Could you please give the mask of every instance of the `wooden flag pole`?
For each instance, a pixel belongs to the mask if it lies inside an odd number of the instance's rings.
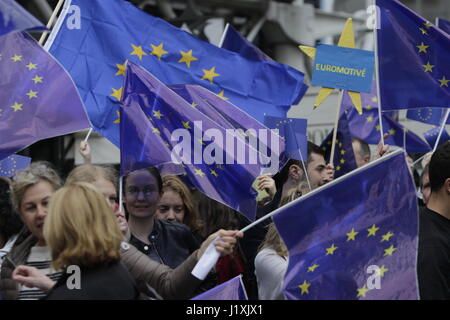
[[[59,0],[48,22],[46,27],[49,29],[52,27],[56,19],[57,15],[61,8],[64,3],[65,0]],[[39,44],[42,45],[43,45],[44,41],[49,33],[48,31],[45,31],[41,36],[39,40]]]
[[[337,111],[334,125],[332,142],[332,146],[331,150],[330,159],[329,163],[333,165],[334,161],[335,146],[337,137],[338,125],[340,114],[342,101],[343,99],[344,90],[341,89],[339,93],[339,98]]]

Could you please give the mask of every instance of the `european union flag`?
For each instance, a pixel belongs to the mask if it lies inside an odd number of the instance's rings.
[[[424,133],[424,136],[431,148],[434,148],[435,145],[439,134],[440,128],[441,127],[437,127],[431,129]],[[438,146],[439,146],[449,140],[450,140],[450,137],[446,130],[444,129],[440,138]]]
[[[17,3],[13,0],[2,0],[0,3],[0,36],[14,31],[37,30],[46,30],[47,28],[39,21],[27,11]]]
[[[0,162],[0,176],[4,176],[9,178],[13,176],[17,171],[27,168],[30,164],[31,162],[31,158],[23,156],[17,155],[11,155],[1,161]]]
[[[121,175],[143,167],[171,161],[183,165],[188,177],[195,187],[210,197],[237,210],[251,220],[255,218],[256,194],[252,187],[254,180],[268,168],[263,167],[268,164],[271,159],[270,166],[278,172],[279,167],[276,162],[284,148],[280,138],[266,128],[264,130],[240,132],[238,127],[237,133],[231,125],[227,125],[226,108],[214,111],[214,107],[209,99],[204,88],[200,88],[197,92],[193,90],[188,92],[194,97],[195,104],[189,103],[141,67],[129,62],[125,81],[121,122]],[[269,150],[261,150],[259,142],[266,140],[266,145],[273,148]],[[240,110],[236,108],[234,118],[239,118]],[[222,99],[215,97],[219,101],[226,103]],[[214,116],[221,113],[222,117]],[[274,148],[281,147],[279,151]]]
[[[439,126],[441,125],[442,118],[445,113],[446,109],[438,108],[422,108],[420,109],[408,110],[407,113],[406,117],[409,119],[425,123],[434,125]],[[450,124],[450,120],[448,120],[447,123]]]
[[[0,160],[18,151],[39,140],[75,132],[90,127],[89,121],[77,91],[71,79],[59,63],[40,46],[35,40],[25,33],[13,32],[1,37],[0,48]]]
[[[225,33],[224,39],[221,47],[230,51],[235,52],[248,59],[257,61],[261,61],[276,62],[263,52],[244,37],[229,23],[226,28]],[[291,74],[293,78],[298,78],[298,82],[303,82],[303,74],[298,72],[294,69],[288,66],[283,64],[279,64],[280,68],[285,68],[287,72]],[[306,84],[302,83],[302,87],[299,94],[299,100],[303,97],[309,87]],[[278,107],[281,109],[286,108],[284,109],[289,110],[289,105],[284,107]]]
[[[337,131],[337,137],[335,143],[335,148],[334,152],[333,165],[335,169],[335,178],[339,177],[357,168],[356,162],[353,150],[352,143],[352,137],[350,133],[348,120],[346,114],[342,113],[339,119]],[[333,130],[322,143],[320,146],[325,153],[325,158],[329,161],[331,156],[331,152],[333,135]],[[355,107],[352,110],[356,111]]]
[[[298,103],[303,82],[303,74],[289,67],[283,67],[273,62],[251,60],[203,41],[188,33],[142,11],[129,2],[118,0],[103,1],[97,0],[74,0],[67,2],[60,17],[59,26],[46,44],[46,48],[65,66],[75,81],[95,129],[117,146],[119,145],[119,132],[118,103],[123,91],[122,83],[125,72],[125,61],[129,60],[149,70],[166,85],[183,84],[197,84],[226,99],[244,110],[254,118],[263,120],[263,113],[285,116],[289,109],[276,106],[288,106]],[[74,18],[70,13],[71,6],[77,6],[81,15],[80,29],[73,22]]]
[[[307,300],[324,299],[343,300],[352,299],[383,300],[398,299],[403,300],[412,299],[417,300],[419,295],[417,285],[416,266],[418,239],[418,208],[415,187],[403,151],[397,151],[356,170],[280,208],[280,212],[272,216],[276,226],[289,251],[289,261],[283,285],[283,291],[287,299],[303,299]]]
[[[240,275],[215,287],[191,299],[192,300],[249,300],[244,286],[242,282],[242,275]]]
[[[306,163],[308,158],[307,149],[307,120],[298,118],[283,118],[271,116],[265,116],[264,124],[268,127],[272,129],[278,129],[280,136],[285,139],[285,149],[286,157],[291,159],[295,159]]]
[[[450,21],[444,20],[446,19],[438,18],[437,25],[437,27],[444,31],[445,32],[450,35]]]
[[[444,32],[396,0],[375,0],[381,16],[380,21],[381,25],[377,32],[379,71],[379,80],[382,106],[382,110],[393,110],[429,107],[448,108],[450,104],[450,76],[448,72],[450,68],[450,37]]]

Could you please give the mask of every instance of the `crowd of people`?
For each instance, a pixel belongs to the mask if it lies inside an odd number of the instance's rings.
[[[123,178],[123,208],[118,201],[118,174],[113,167],[90,164],[90,147],[84,141],[79,148],[87,163],[74,168],[68,175],[64,182],[52,164],[39,161],[16,173],[11,180],[0,177],[0,297],[4,299],[189,299],[241,274],[249,299],[272,300],[283,299],[282,285],[288,262],[288,250],[270,218],[243,233],[238,231],[249,224],[249,220],[238,212],[196,191],[184,176],[162,175],[153,167],[132,172]],[[421,299],[450,299],[450,142],[446,142],[432,154],[428,155],[421,164],[421,175],[415,173],[420,209],[419,218],[420,224],[417,272]],[[266,192],[268,196],[258,202],[256,218],[261,218],[276,209],[333,180],[335,168],[325,162],[325,155],[317,145],[309,142],[307,163],[291,159],[275,176],[266,175],[258,177],[258,190]],[[211,242],[221,254],[215,267],[203,281],[190,274]],[[363,140],[353,139],[353,148],[358,168],[389,152],[387,146],[379,146],[375,155],[371,155],[369,146]],[[79,291],[68,286],[75,266],[81,277]]]

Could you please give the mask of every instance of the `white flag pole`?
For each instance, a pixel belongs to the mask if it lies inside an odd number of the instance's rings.
[[[47,24],[47,28],[50,29],[53,25],[56,19],[57,15],[61,8],[64,3],[65,0],[59,0],[49,20]],[[45,31],[41,36],[39,40],[39,44],[42,45],[43,45],[44,41],[47,36],[49,32],[47,31]]]

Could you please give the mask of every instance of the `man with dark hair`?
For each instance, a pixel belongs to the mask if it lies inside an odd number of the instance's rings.
[[[360,167],[370,162],[371,156],[370,148],[368,144],[364,141],[358,138],[352,138],[352,145],[354,153],[356,163],[357,167]]]
[[[429,176],[431,192],[427,205],[420,212],[419,244],[418,261],[418,276],[420,293],[421,299],[446,300],[450,300],[450,142],[447,142],[434,152],[429,165]]]

